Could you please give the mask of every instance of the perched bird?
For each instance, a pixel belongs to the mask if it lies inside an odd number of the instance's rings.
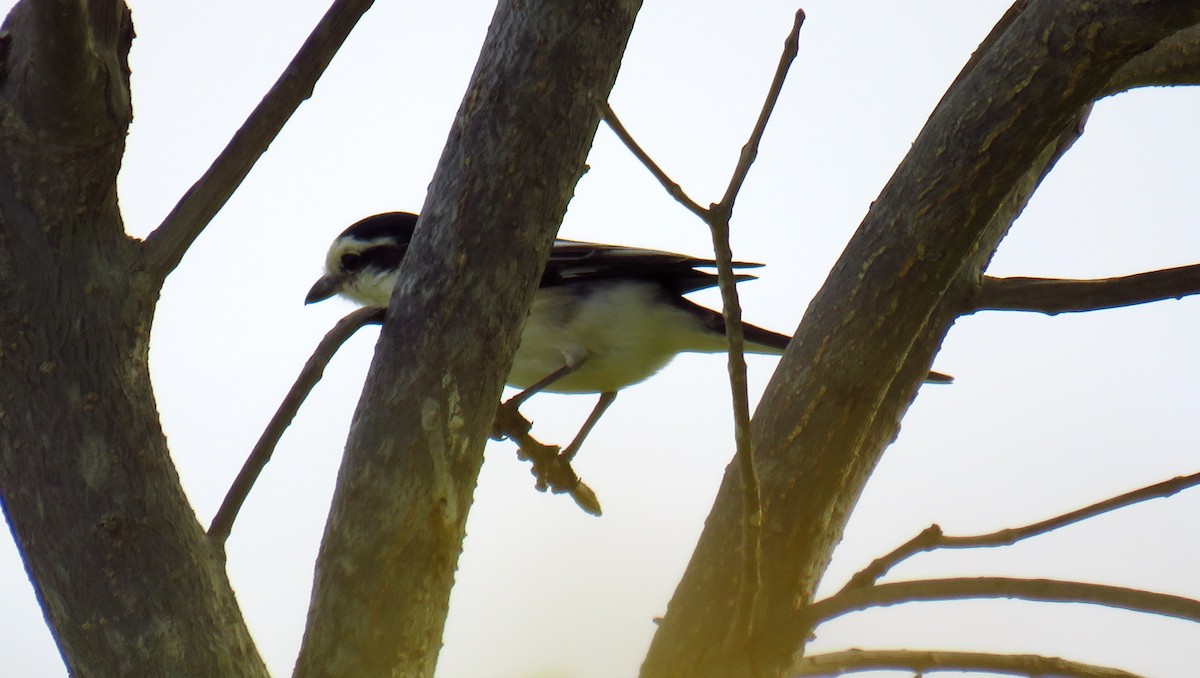
[[[522,391],[504,404],[515,411],[527,398],[541,391],[564,393],[598,393],[601,397],[584,425],[562,454],[569,460],[621,389],[649,378],[680,352],[716,353],[727,350],[723,315],[685,299],[684,294],[718,285],[717,275],[696,269],[716,267],[713,260],[661,251],[557,239],[531,306],[507,382]],[[339,294],[362,305],[387,306],[418,217],[403,211],[370,216],[349,226],[333,243],[326,258],[326,272],[307,293],[306,305]],[[789,336],[744,323],[745,352],[780,355],[790,340]],[[948,382],[948,376],[930,372],[929,381]],[[762,264],[734,262],[735,269],[755,268]],[[738,274],[738,281],[753,279],[752,275]]]

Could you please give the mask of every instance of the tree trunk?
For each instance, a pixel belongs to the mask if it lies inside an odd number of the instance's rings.
[[[962,294],[971,287],[1039,177],[1061,151],[1060,140],[1070,139],[1080,116],[1125,63],[1169,35],[1200,20],[1200,6],[1193,2],[1069,2],[1038,0],[1018,4],[948,92],[812,302],[754,417],[754,432],[763,500],[762,580],[751,637],[730,637],[729,624],[738,595],[741,554],[728,546],[739,543],[741,479],[731,464],[695,553],[658,630],[641,672],[645,676],[781,676],[812,630],[797,612],[811,598],[867,479],[899,428],[899,423],[953,319]]]
[[[116,198],[115,181],[131,116],[126,58],[133,34],[128,12],[122,2],[73,3],[27,0],[14,9],[0,34],[0,291],[0,491],[5,513],[65,662],[74,676],[265,676],[265,670],[242,621],[219,554],[210,548],[181,488],[160,429],[147,364],[150,327],[162,280],[139,272],[140,243],[125,236]]]

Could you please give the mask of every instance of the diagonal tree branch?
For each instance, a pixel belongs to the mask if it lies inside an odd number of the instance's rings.
[[[740,527],[734,498],[740,490],[737,470],[728,470],[692,560],[660,624],[642,669],[642,676],[744,676],[780,673],[809,635],[803,624],[794,624],[796,601],[809,601],[869,475],[893,437],[955,314],[944,305],[959,302],[960,286],[976,277],[1040,178],[1078,131],[1080,117],[1121,67],[1177,31],[1200,22],[1200,6],[1181,0],[1157,0],[1132,7],[1119,0],[1031,0],[946,93],[809,307],[754,416],[756,454],[765,505],[763,580],[751,651],[738,657],[718,645],[727,629],[740,563],[728,545]]]
[[[1121,508],[1152,499],[1167,497],[1200,484],[1200,473],[1178,477],[1148,486],[1045,520],[1018,528],[1010,528],[987,534],[971,536],[945,536],[938,525],[931,525],[909,541],[887,554],[875,560],[866,568],[855,574],[841,591],[871,586],[899,563],[916,554],[941,548],[969,548],[1006,546]]]
[[[316,566],[313,597],[295,676],[432,676],[441,647],[451,591],[486,442],[521,331],[557,231],[585,164],[600,119],[594,103],[609,96],[641,1],[591,2],[498,2],[475,69],[453,124],[402,268],[351,428]]]
[[[883,607],[904,603],[990,598],[1013,598],[1032,601],[1066,603],[1086,603],[1200,622],[1200,601],[1177,596],[1122,587],[1060,580],[980,577],[976,578],[954,578],[885,583],[870,587],[844,591],[800,609],[798,615],[803,625],[824,623],[846,614],[874,607]]]
[[[968,312],[991,310],[1038,312],[1051,315],[1067,312],[1083,312],[1115,308],[1169,299],[1178,299],[1200,293],[1200,264],[1152,271],[1127,276],[1090,280],[1013,277],[1002,278],[985,276]]]
[[[872,670],[909,671],[919,675],[931,672],[949,671],[960,672],[970,671],[1025,676],[1056,676],[1072,678],[1140,678],[1138,674],[1112,668],[1076,662],[1059,658],[1034,655],[1010,655],[970,652],[945,651],[878,650],[853,650],[821,654],[798,659],[791,667],[789,676],[825,676]]]
[[[226,495],[207,532],[208,538],[222,550],[238,514],[255,482],[270,459],[281,437],[293,420],[301,405],[321,378],[327,365],[337,351],[353,334],[366,325],[382,323],[386,309],[379,307],[365,307],[353,311],[338,322],[321,340],[260,437]]]
[[[163,222],[146,238],[142,255],[142,268],[158,279],[165,278],[178,264],[188,249],[241,183],[300,104],[311,96],[315,84],[360,18],[373,5],[373,0],[335,0],[331,6],[274,85],[205,173],[183,196]]]

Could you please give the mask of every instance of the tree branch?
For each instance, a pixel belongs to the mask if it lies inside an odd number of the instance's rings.
[[[1118,277],[1088,280],[1021,277],[1003,278],[984,276],[977,294],[968,313],[985,310],[1038,312],[1051,315],[1067,312],[1083,312],[1115,308],[1169,299],[1178,299],[1200,293],[1200,265],[1190,265]]]
[[[1179,31],[1163,40],[1152,49],[1134,58],[1124,67],[1120,69],[1104,89],[1103,95],[1107,96],[1139,87],[1150,86],[1200,85],[1200,24]]]
[[[142,268],[158,279],[165,278],[178,264],[188,249],[215,215],[221,209],[302,102],[311,96],[315,84],[360,18],[373,5],[373,0],[335,0],[274,85],[201,178],[187,191],[161,224],[146,239],[142,253]]]
[[[687,195],[680,185],[669,177],[666,173],[635,140],[620,120],[608,102],[604,101],[597,103],[603,120],[633,154],[652,174],[659,182],[671,197],[702,219],[707,219],[707,210]]]
[[[728,346],[728,371],[732,397],[735,437],[735,455],[741,475],[743,516],[742,541],[743,566],[736,614],[727,639],[741,646],[750,635],[760,580],[762,505],[760,485],[755,467],[751,429],[741,309],[732,262],[730,239],[730,221],[737,196],[758,153],[758,148],[791,66],[798,54],[799,34],[806,17],[801,8],[795,14],[793,27],[784,42],[784,49],[760,113],[732,173],[730,181],[721,201],[704,208],[690,198],[638,144],[607,103],[600,104],[602,117],[627,147],[655,177],[669,194],[708,225],[711,233],[722,301],[722,312]]]
[[[883,607],[904,603],[989,598],[1009,598],[1045,602],[1068,603],[1086,603],[1200,622],[1200,601],[1177,596],[1121,587],[1070,581],[995,577],[953,578],[887,583],[844,591],[800,609],[797,614],[803,625],[824,623],[846,614],[874,607]]]
[[[356,332],[367,324],[382,324],[386,310],[380,307],[363,307],[352,312],[340,320],[321,340],[260,437],[228,491],[207,532],[208,538],[222,550],[238,514],[253,485],[270,459],[281,437],[294,418],[303,402],[322,377],[326,366],[340,347]]]
[[[635,0],[594,3],[561,1],[549,2],[500,2],[420,213],[350,431],[317,564],[310,611],[295,676],[431,676],[440,650],[451,590],[486,442],[528,311],[561,221],[581,175],[599,122],[595,101],[608,98],[640,4]]]
[[[1200,6],[1181,0],[1159,0],[1133,8],[1120,0],[1031,0],[1026,9],[995,32],[996,39],[948,90],[810,304],[753,417],[756,453],[765,507],[763,577],[750,652],[737,656],[719,645],[729,626],[740,562],[727,546],[740,530],[738,472],[728,470],[691,562],[662,620],[641,671],[645,678],[680,675],[734,677],[782,672],[809,635],[803,624],[794,624],[796,601],[809,601],[867,479],[892,439],[956,313],[944,305],[961,301],[959,286],[976,277],[1040,178],[1078,131],[1080,116],[1121,67],[1168,36],[1200,21]]]
[[[1006,546],[1121,508],[1152,499],[1171,496],[1183,490],[1200,484],[1200,473],[1187,476],[1181,476],[1125,493],[1058,516],[1022,527],[1006,529],[987,534],[971,536],[945,536],[938,525],[931,525],[909,541],[887,554],[875,560],[867,567],[853,576],[841,591],[871,586],[899,563],[916,554],[941,548],[968,548]]]
[[[798,659],[788,672],[793,676],[824,676],[872,670],[910,671],[917,674],[944,671],[964,672],[969,671],[1028,676],[1057,676],[1075,678],[1140,678],[1138,674],[1112,668],[1076,662],[1059,658],[1034,655],[1009,655],[969,652],[944,651],[878,650],[852,650],[821,654]]]

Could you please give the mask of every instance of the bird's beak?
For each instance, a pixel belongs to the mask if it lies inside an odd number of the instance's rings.
[[[329,298],[340,292],[343,281],[340,277],[330,274],[322,277],[311,287],[305,299],[305,304],[310,304],[324,300]]]

